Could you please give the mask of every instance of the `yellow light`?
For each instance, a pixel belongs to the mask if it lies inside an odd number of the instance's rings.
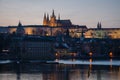
[[[109,54],[110,57],[113,57],[113,53],[111,51]]]
[[[46,34],[46,36],[49,36],[49,34]]]
[[[92,59],[89,59],[90,64],[92,61]]]
[[[61,57],[60,56],[59,53],[56,53],[55,56],[57,58]]]
[[[91,72],[92,69],[92,65],[90,61],[89,69]]]
[[[112,59],[110,59],[111,65],[110,66],[110,70],[112,70]]]
[[[57,56],[58,56],[58,53],[54,54]]]
[[[92,56],[94,54],[91,52],[90,51],[89,56]]]

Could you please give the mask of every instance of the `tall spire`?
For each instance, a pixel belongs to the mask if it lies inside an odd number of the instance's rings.
[[[44,13],[44,20],[46,20],[46,13]]]
[[[97,27],[99,30],[99,23],[98,21]]]
[[[60,20],[60,13],[58,16],[58,20]]]
[[[101,22],[98,22],[97,27],[99,29],[101,29]]]
[[[20,28],[22,25],[20,21],[20,19],[18,25]]]
[[[49,14],[47,12],[47,21],[49,21]]]
[[[102,26],[101,23],[100,21],[99,28],[103,27]]]
[[[55,16],[54,12],[54,8],[53,10],[52,15],[53,18]]]
[[[43,25],[47,25],[47,22],[46,13],[44,13]]]

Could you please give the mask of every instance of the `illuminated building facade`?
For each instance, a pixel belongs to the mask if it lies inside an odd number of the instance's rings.
[[[110,38],[115,39],[120,38],[120,28],[102,28],[101,23],[98,23],[97,26],[97,28],[89,28],[84,34],[86,39],[87,38]]]
[[[53,27],[62,26],[71,26],[72,24],[70,20],[61,20],[60,17],[60,13],[57,20],[54,12],[54,9],[50,18],[50,21],[49,18],[49,14],[45,15],[47,14],[44,14],[43,23],[44,26],[49,26]]]
[[[11,33],[15,33],[19,34],[17,33],[28,35],[32,35],[47,36],[53,36],[62,35],[60,34],[64,35],[67,33],[64,33],[68,30],[70,36],[73,37],[79,38],[83,36],[83,34],[85,38],[114,38],[112,39],[120,38],[120,28],[102,28],[102,26],[100,22],[97,24],[97,28],[89,28],[89,29],[85,26],[87,25],[73,25],[71,21],[69,19],[65,20],[60,19],[60,14],[58,17],[58,19],[57,19],[55,14],[54,11],[53,9],[52,15],[49,18],[49,14],[46,14],[45,12],[43,20],[43,25],[23,25],[21,24],[23,23],[19,22],[18,26],[12,26],[4,27],[0,27],[0,33],[8,33],[13,34]]]
[[[49,17],[48,13],[46,17],[46,14],[44,14],[43,23],[43,25],[21,25],[23,24],[19,22],[18,26],[10,26],[6,27],[6,32],[8,33],[12,33],[10,34],[15,33],[23,33],[28,35],[32,35],[47,36],[53,36],[62,35],[60,34],[64,35],[67,30],[68,30],[71,37],[77,37],[77,38],[81,37],[82,30],[83,31],[85,32],[87,29],[86,25],[79,25],[81,26],[77,25],[73,25],[70,20],[61,20],[60,18],[60,14],[57,20],[56,17],[54,13],[54,9],[50,18],[50,19],[49,21]]]

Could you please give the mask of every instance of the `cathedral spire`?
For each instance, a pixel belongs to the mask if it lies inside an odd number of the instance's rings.
[[[60,20],[60,13],[58,16],[58,20]]]
[[[52,17],[55,17],[54,10],[53,8]]]
[[[101,23],[100,21],[99,28],[103,27],[102,26]]]
[[[49,14],[47,12],[47,20],[49,23]]]
[[[47,24],[46,12],[45,14],[44,12],[43,24],[44,25],[46,26]]]
[[[101,22],[98,22],[97,27],[99,29],[101,29]]]
[[[44,20],[46,20],[46,13],[44,13]]]
[[[99,23],[98,21],[97,27],[99,30]]]

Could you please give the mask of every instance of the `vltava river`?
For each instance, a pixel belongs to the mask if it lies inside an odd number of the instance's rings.
[[[19,63],[12,63],[0,64],[0,80],[120,80],[120,67],[119,63],[120,61],[112,61],[112,64],[110,59],[110,61],[79,61],[75,61],[67,60],[69,61],[59,60],[61,61],[56,61],[60,63],[61,64],[48,64],[36,62],[23,63],[17,64]]]

